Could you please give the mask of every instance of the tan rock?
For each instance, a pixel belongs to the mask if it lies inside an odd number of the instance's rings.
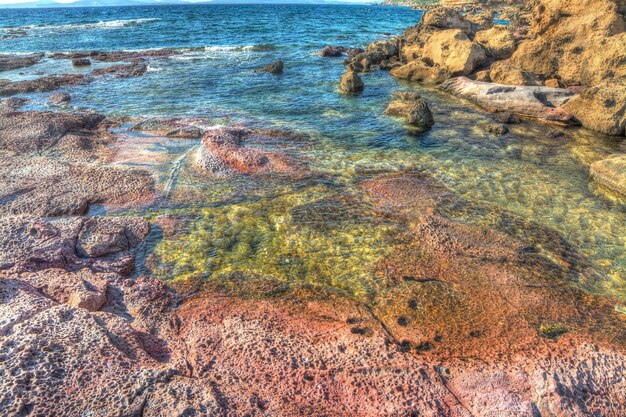
[[[397,78],[426,83],[438,83],[442,82],[449,77],[449,73],[444,69],[439,66],[430,66],[420,60],[416,60],[408,63],[408,64],[395,68],[390,71],[391,75]]]
[[[626,83],[606,82],[598,86],[587,89],[583,93],[572,98],[563,107],[571,113],[580,121],[582,125],[590,129],[609,135],[619,136],[624,135],[626,128]]]
[[[486,58],[485,50],[479,45],[471,41],[463,31],[456,29],[451,29],[439,32],[430,37],[424,48],[423,55],[434,63],[441,66],[453,75],[467,75],[474,71],[478,66],[485,62]]]
[[[407,124],[419,127],[431,127],[434,123],[434,119],[426,101],[416,92],[397,92],[393,94],[394,100],[390,103],[385,111],[385,114],[391,116],[400,116],[404,117]]]
[[[559,79],[551,79],[545,81],[545,86],[553,88],[560,88],[561,86],[559,81],[557,80]]]
[[[353,93],[363,91],[364,85],[361,79],[357,73],[353,71],[348,71],[341,76],[340,83],[340,89],[345,92],[349,93]]]
[[[626,33],[626,24],[621,14],[618,13],[620,6],[624,6],[623,2],[612,0],[581,0],[573,2],[566,2],[558,0],[539,0],[533,13],[532,36],[527,40],[522,42],[512,56],[513,65],[525,71],[547,79],[558,78],[566,85],[594,85],[607,78],[618,78],[626,76]]]
[[[499,25],[493,27],[490,29],[477,32],[475,36],[474,41],[484,47],[488,54],[496,58],[501,59],[509,58],[515,49],[515,41],[510,29],[504,26]]]
[[[530,74],[514,66],[508,61],[497,61],[491,65],[489,75],[492,82],[508,85],[537,85],[535,78]]]
[[[626,196],[626,154],[615,154],[603,160],[597,161],[591,164],[590,169],[590,174],[596,183],[624,196]]]
[[[401,58],[408,62],[419,58],[422,54],[422,46],[418,44],[409,44],[411,45],[406,45],[402,48],[401,53]]]

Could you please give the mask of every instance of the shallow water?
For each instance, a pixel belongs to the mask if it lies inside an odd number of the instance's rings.
[[[488,115],[468,103],[460,102],[435,90],[396,81],[381,71],[363,75],[366,90],[358,96],[342,96],[336,89],[343,67],[340,59],[325,59],[314,54],[326,44],[360,46],[416,23],[422,14],[405,8],[353,6],[178,6],[168,7],[0,11],[0,36],[10,27],[23,29],[27,36],[2,40],[0,52],[18,52],[99,49],[107,50],[176,47],[184,54],[151,62],[145,77],[118,80],[103,80],[66,90],[73,95],[72,108],[91,108],[110,115],[205,115],[211,124],[240,123],[252,126],[288,129],[306,134],[310,140],[287,151],[305,160],[314,175],[296,180],[282,176],[210,178],[190,168],[198,142],[149,137],[141,134],[123,135],[118,163],[147,166],[157,171],[162,198],[147,212],[154,220],[177,219],[175,233],[155,232],[150,256],[143,269],[167,279],[214,279],[234,273],[335,286],[359,297],[373,297],[384,286],[373,270],[406,225],[377,217],[357,184],[376,173],[415,169],[427,172],[471,205],[452,214],[458,220],[494,228],[494,213],[504,210],[525,222],[558,232],[573,250],[587,257],[593,273],[580,277],[579,284],[587,290],[626,297],[626,205],[624,200],[596,187],[589,179],[588,164],[619,150],[619,140],[580,129],[569,129],[562,138],[548,138],[549,127],[529,122],[512,127],[512,133],[500,138],[484,132],[480,126],[489,121]],[[381,115],[393,90],[418,89],[429,102],[437,124],[430,131],[408,133],[400,121]],[[0,78],[21,79],[36,77],[38,72],[52,73],[75,72],[68,61],[45,60],[38,66],[0,74]],[[286,63],[284,75],[256,74],[254,68],[280,58]],[[47,94],[32,94],[30,108],[47,108]],[[525,236],[519,221],[511,234]]]

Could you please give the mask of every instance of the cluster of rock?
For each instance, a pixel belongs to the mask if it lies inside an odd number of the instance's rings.
[[[470,100],[489,111],[511,113],[527,118],[563,125],[581,125],[606,135],[623,136],[626,132],[626,33],[625,6],[622,0],[586,0],[571,2],[552,0],[535,0],[528,2],[506,2],[514,19],[509,26],[494,24],[494,12],[503,2],[442,2],[429,8],[418,25],[408,28],[402,36],[371,44],[364,53],[356,55],[347,61],[348,68],[356,72],[368,71],[374,66],[390,70],[391,76],[421,83],[440,84],[444,91]],[[488,129],[501,135],[506,129],[493,127]],[[607,178],[596,174],[593,178]],[[614,166],[608,160],[605,166]],[[613,175],[625,175],[617,171]]]
[[[168,57],[177,53],[176,51],[165,49],[163,50],[153,50],[138,52],[115,51],[111,52],[98,51],[66,53],[53,53],[48,57],[52,59],[71,59],[74,67],[83,67],[92,65],[90,59],[101,62],[129,62],[125,64],[119,64],[96,69],[89,73],[73,74],[50,75],[36,79],[12,82],[8,80],[0,84],[0,97],[4,97],[37,92],[46,92],[83,84],[89,84],[99,77],[108,76],[119,78],[136,77],[144,75],[147,71],[146,59]],[[43,55],[22,58],[16,57],[0,57],[0,71],[34,65],[42,59]]]

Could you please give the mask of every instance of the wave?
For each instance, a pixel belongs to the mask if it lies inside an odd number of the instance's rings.
[[[60,25],[45,25],[37,26],[33,25],[8,28],[1,29],[6,32],[9,31],[17,31],[21,30],[32,31],[46,30],[55,31],[62,31],[82,29],[114,29],[138,26],[142,24],[162,20],[159,18],[139,18],[135,19],[127,19],[106,21],[102,21],[91,23],[76,23]]]

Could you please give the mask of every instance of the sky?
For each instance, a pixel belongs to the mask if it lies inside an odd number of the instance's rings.
[[[10,7],[11,5],[22,6],[26,5],[33,6],[44,4],[50,5],[56,3],[61,6],[66,5],[70,6],[80,0],[0,0],[0,7]],[[190,3],[209,2],[212,0],[143,0],[142,3]],[[363,3],[368,0],[335,0],[333,1],[352,3],[356,2]],[[123,3],[133,3],[133,0],[126,2],[123,0],[111,0],[110,3],[113,5]],[[300,0],[277,0],[276,3],[296,3]],[[109,3],[107,0],[101,0],[96,3],[101,5]],[[224,3],[228,1],[222,0],[221,3]],[[325,0],[319,0],[320,4]],[[254,0],[249,0],[252,4]]]

